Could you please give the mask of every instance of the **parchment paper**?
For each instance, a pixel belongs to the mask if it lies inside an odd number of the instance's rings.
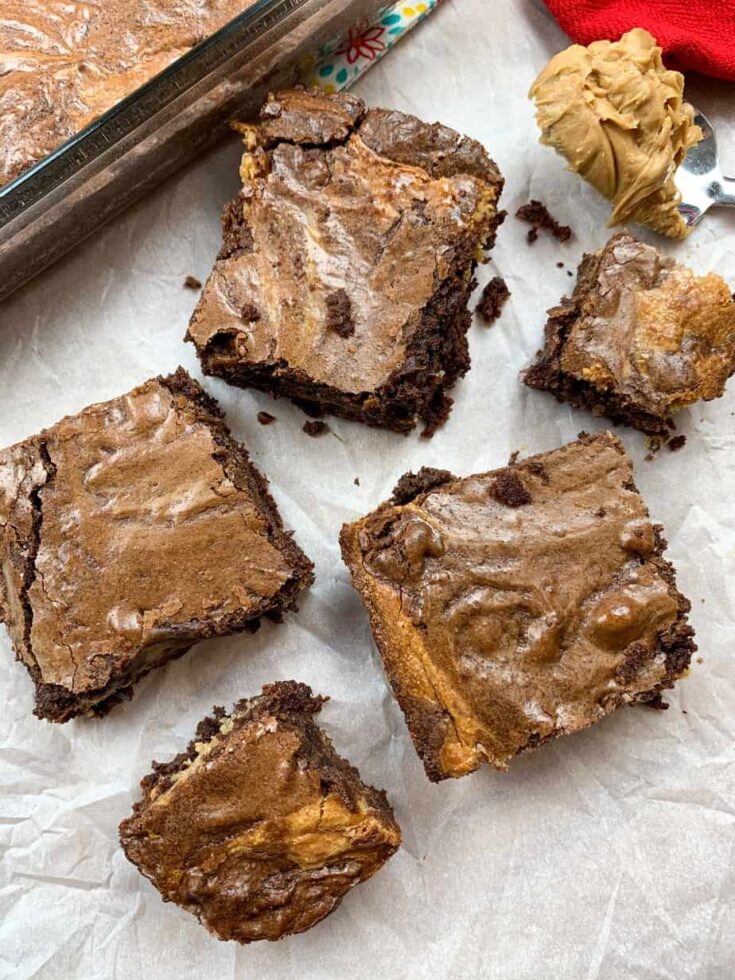
[[[467,474],[504,464],[512,450],[545,451],[603,423],[518,384],[517,374],[539,345],[545,310],[573,285],[566,271],[606,239],[607,205],[539,145],[526,90],[536,71],[566,41],[538,0],[447,0],[444,6],[357,85],[366,100],[441,120],[484,141],[508,179],[503,203],[510,212],[535,195],[576,232],[567,247],[542,237],[529,249],[525,227],[510,216],[480,281],[502,272],[513,294],[500,323],[471,328],[472,371],[458,386],[452,419],[430,442],[330,419],[333,434],[315,440],[302,433],[303,415],[287,402],[206,380],[231,425],[269,477],[286,521],[316,564],[318,581],[284,625],[264,625],[258,634],[209,642],[139,683],[134,700],[102,719],[56,726],[34,719],[31,684],[0,628],[1,744],[0,974],[11,978],[183,978],[518,978],[727,980],[735,974],[735,879],[733,871],[735,792],[733,625],[735,535],[734,383],[725,397],[682,416],[686,448],[645,463],[643,439],[630,429],[619,432],[636,462],[636,478],[655,519],[664,523],[682,590],[691,597],[702,661],[672,695],[667,714],[629,707],[589,730],[519,759],[505,776],[487,769],[434,787],[426,779],[383,678],[364,613],[337,553],[338,528],[384,499],[402,473],[425,463]],[[321,716],[337,748],[390,795],[404,833],[404,847],[381,873],[349,894],[335,915],[302,936],[245,947],[217,942],[188,914],[162,900],[121,853],[116,830],[153,758],[167,760],[184,746],[210,707],[256,693],[265,682],[293,676],[333,698]],[[181,341],[197,295],[181,286],[188,273],[205,279],[219,245],[219,211],[237,189],[238,144],[235,140],[201,160],[0,308],[0,444],[11,444],[91,402],[104,400],[180,363],[199,376],[193,349]],[[712,214],[686,245],[669,248],[700,272],[718,271],[735,286],[735,215]],[[724,154],[735,172],[734,88],[692,80],[690,94],[717,122]],[[279,419],[266,429],[255,421],[260,408]]]

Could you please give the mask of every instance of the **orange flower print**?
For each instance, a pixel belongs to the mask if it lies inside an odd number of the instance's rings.
[[[384,33],[384,28],[380,26],[374,26],[367,29],[351,28],[343,45],[335,54],[340,55],[346,55],[348,63],[352,65],[361,58],[372,62],[385,51],[385,44],[381,37]]]

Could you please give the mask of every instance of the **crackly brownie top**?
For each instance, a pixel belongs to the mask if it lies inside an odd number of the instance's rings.
[[[329,97],[291,90],[269,98],[256,125],[242,127],[247,148],[242,164],[243,191],[226,230],[225,244],[190,324],[188,338],[222,364],[244,362],[277,367],[285,363],[305,377],[353,393],[376,390],[406,359],[406,349],[423,309],[444,277],[460,262],[467,269],[489,233],[502,178],[480,144],[438,124],[429,125],[399,112],[366,108],[358,98],[345,94]]]
[[[625,231],[612,237],[604,248],[584,262],[572,302],[578,305],[577,316],[566,331],[559,356],[559,366],[563,373],[629,397],[634,403],[655,414],[666,415],[698,399],[712,399],[722,394],[726,380],[735,368],[735,307],[729,287],[720,276],[712,273],[698,278],[690,269],[641,242]],[[554,312],[564,316],[567,308],[563,306]]]
[[[220,938],[246,942],[279,937],[309,928],[334,909],[351,886],[375,873],[400,844],[400,831],[384,794],[363,783],[356,770],[338,756],[313,719],[326,699],[313,696],[308,686],[290,681],[266,686],[261,696],[238,703],[229,717],[220,709],[200,725],[189,750],[165,765],[154,764],[154,772],[142,781],[144,796],[120,827],[121,841],[129,859],[155,884],[164,897],[193,912]]]
[[[343,550],[357,586],[366,601],[385,664],[430,777],[458,776],[475,769],[484,758],[502,769],[512,756],[546,738],[583,728],[638,693],[654,690],[674,669],[658,649],[658,636],[678,620],[678,597],[645,506],[632,483],[632,464],[615,436],[606,432],[493,472],[457,479],[443,471],[430,471],[400,482],[394,500],[343,531]]]
[[[59,0],[3,0],[0,12],[0,106],[0,186],[12,180],[192,48],[252,4],[255,0],[86,0],[82,3]]]
[[[34,437],[0,453],[0,551],[5,585],[0,584],[0,617],[6,621],[21,658],[39,667],[42,681],[78,693],[105,687],[114,672],[123,670],[140,649],[197,638],[201,623],[216,624],[233,616],[246,620],[264,600],[277,594],[294,574],[294,557],[271,536],[272,524],[261,503],[266,488],[244,478],[246,456],[235,466],[226,431],[215,405],[182,370],[170,378],[150,381],[122,397],[90,407]]]

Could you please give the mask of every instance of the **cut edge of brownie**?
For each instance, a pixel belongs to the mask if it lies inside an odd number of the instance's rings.
[[[20,600],[24,610],[25,649],[30,661],[23,658],[16,649],[16,658],[28,669],[35,688],[35,716],[49,721],[62,723],[79,716],[103,716],[122,701],[132,699],[134,684],[152,670],[182,656],[201,640],[243,631],[257,631],[263,616],[279,622],[283,613],[294,608],[298,594],[313,582],[313,564],[284,529],[282,520],[268,488],[268,482],[251,461],[245,448],[232,438],[218,405],[184,369],[179,367],[173,374],[156,377],[157,382],[168,389],[174,398],[182,396],[209,430],[220,451],[216,458],[228,478],[240,489],[250,491],[266,521],[268,539],[286,558],[294,570],[282,587],[250,615],[234,612],[217,623],[200,621],[196,629],[186,628],[187,638],[141,648],[125,670],[115,672],[104,687],[75,695],[62,686],[44,682],[30,642],[33,612],[28,601],[28,592],[36,576],[35,564],[43,521],[42,486],[29,494],[33,517],[33,535],[26,563],[23,589]],[[53,479],[54,467],[45,448],[44,433],[27,442],[36,444],[47,474],[46,487]],[[156,649],[152,658],[145,655]]]
[[[536,361],[521,374],[522,381],[529,387],[550,392],[560,401],[578,408],[584,408],[617,424],[628,425],[650,435],[667,435],[675,426],[671,413],[660,415],[648,412],[622,393],[603,389],[587,381],[572,376],[562,370],[560,361],[569,331],[582,314],[585,299],[596,287],[600,269],[607,247],[597,252],[584,255],[578,270],[576,285],[571,298],[564,297],[559,305],[549,310],[544,333],[544,347],[537,355]],[[619,232],[611,241],[626,232]]]
[[[421,419],[425,424],[423,435],[430,437],[448,418],[453,402],[447,392],[471,368],[467,335],[472,319],[468,306],[474,283],[473,274],[481,253],[493,248],[498,230],[507,213],[497,208],[504,184],[503,177],[480,143],[457,133],[458,168],[451,167],[451,151],[438,155],[442,176],[469,171],[494,190],[491,215],[478,234],[455,248],[451,265],[419,314],[402,363],[377,390],[349,393],[315,380],[282,360],[267,363],[243,361],[235,349],[236,334],[220,331],[200,348],[188,329],[184,339],[195,344],[204,374],[220,376],[235,386],[262,389],[275,397],[284,396],[298,402],[316,402],[323,412],[400,432],[411,431]],[[226,258],[253,249],[254,243],[244,210],[245,195],[241,193],[223,209],[223,245],[217,258]],[[386,110],[375,109],[355,115],[346,134],[319,144],[324,147],[345,142],[351,133],[362,134],[362,125],[381,115],[397,115]],[[375,142],[374,134],[365,143],[388,159],[407,164],[399,142],[387,147]],[[440,141],[452,132],[439,124],[427,125],[413,116],[398,114],[425,127],[428,140]],[[480,177],[476,161],[469,167],[466,161],[474,155],[480,154],[487,163],[487,175]],[[427,150],[428,161],[420,161],[431,175],[437,165]],[[279,139],[266,142],[270,151]]]
[[[359,533],[366,519],[380,512],[421,500],[437,488],[462,478],[445,470],[424,467],[416,474],[408,472],[400,478],[390,498],[360,520],[342,525],[340,536],[342,558],[350,572],[353,584],[368,612],[372,634],[390,687],[404,715],[409,734],[430,781],[438,782],[448,778],[462,778],[444,771],[440,759],[447,727],[453,724],[450,714],[433,702],[421,701],[403,689],[401,678],[388,669],[391,658],[382,623],[382,616],[369,588],[362,584],[363,564]],[[642,647],[640,653],[648,662],[663,657],[666,675],[649,690],[632,695],[621,694],[608,706],[600,720],[626,704],[642,703],[664,710],[669,706],[662,700],[662,692],[675,686],[676,681],[686,674],[695,650],[694,631],[687,621],[691,603],[677,588],[674,565],[663,556],[667,546],[660,524],[652,524],[654,535],[654,553],[647,559],[655,565],[677,605],[676,619],[670,626],[658,632],[656,647],[651,652]],[[515,477],[525,469],[538,474],[548,453],[539,453],[488,472],[498,477],[509,475]],[[623,455],[627,455],[619,438],[609,431],[596,434],[580,433],[577,441],[588,444],[604,439]],[[550,741],[579,730],[566,731],[562,728],[542,738],[533,733],[516,754],[522,754]],[[500,772],[506,769],[487,755],[478,757],[476,769],[485,761]],[[632,478],[625,488],[639,495],[649,520],[648,508]],[[618,669],[622,670],[631,662],[629,657]]]
[[[310,768],[319,768],[323,791],[337,794],[347,807],[354,810],[357,800],[356,785],[370,807],[398,829],[393,810],[385,791],[364,783],[358,770],[336,751],[331,740],[313,719],[329,700],[329,696],[315,695],[310,687],[303,683],[289,680],[275,682],[264,686],[261,694],[236,702],[229,713],[221,706],[214,706],[211,714],[198,723],[194,737],[184,750],[165,763],[151,762],[151,772],[141,779],[142,798],[133,804],[133,814],[120,823],[121,832],[154,801],[169,790],[175,783],[179,774],[188,770],[196,759],[212,750],[212,742],[224,750],[229,734],[264,716],[270,715],[299,731],[304,741],[297,755]],[[223,731],[222,726],[228,722],[233,723]]]

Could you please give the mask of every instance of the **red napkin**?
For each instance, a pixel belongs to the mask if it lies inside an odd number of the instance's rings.
[[[567,34],[576,42],[586,45],[595,40],[606,39],[614,40],[633,27],[646,28],[663,49],[667,66],[696,71],[724,79],[735,80],[735,0],[545,0],[546,4]]]

